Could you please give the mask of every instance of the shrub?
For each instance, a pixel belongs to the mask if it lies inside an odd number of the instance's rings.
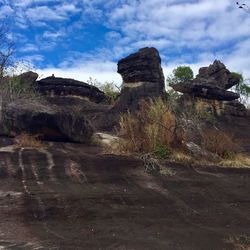
[[[112,81],[113,82],[108,82],[102,83],[97,80],[90,77],[87,81],[87,83],[94,86],[98,88],[102,91],[103,91],[106,97],[106,100],[108,104],[112,104],[118,99],[120,92],[120,88]]]
[[[159,98],[158,99],[146,101],[141,102],[139,111],[137,113],[133,114],[129,112],[121,115],[119,124],[118,133],[123,139],[120,145],[122,151],[141,153],[153,153],[160,158],[166,158],[170,153],[170,148],[176,146],[181,143],[182,138],[179,138],[175,114],[174,113],[166,102]]]
[[[156,157],[157,158],[161,159],[165,159],[169,157],[171,155],[171,151],[169,147],[165,145],[158,145],[155,147],[154,154]]]
[[[232,138],[231,137],[220,130],[215,128],[211,128],[203,131],[203,147],[207,150],[216,154],[223,158],[233,158],[237,153],[239,149],[236,143],[234,143]]]
[[[31,135],[27,133],[21,133],[21,134],[15,137],[17,145],[20,147],[25,147],[38,148],[42,147],[42,143],[41,142],[38,138],[40,136],[36,135]]]

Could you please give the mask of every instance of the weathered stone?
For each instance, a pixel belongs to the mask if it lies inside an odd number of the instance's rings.
[[[120,97],[115,105],[113,110],[123,111],[127,109],[132,109],[137,108],[140,100],[144,98],[165,97],[166,95],[165,91],[164,78],[163,72],[161,66],[161,59],[158,51],[154,48],[143,48],[136,53],[132,54],[118,62],[118,71],[122,76],[123,81],[121,93]]]
[[[18,79],[19,77],[21,83],[25,83],[32,84],[37,80],[38,76],[38,74],[34,72],[30,71],[29,71],[27,72],[26,72],[18,76]]]
[[[149,82],[154,82],[159,84],[164,89],[164,77],[161,66],[161,61],[159,53],[155,48],[142,48],[136,53],[132,54],[125,58],[120,60],[118,63],[118,73],[122,74],[123,82],[126,83]]]
[[[71,79],[62,78],[54,77],[48,77],[36,82],[36,87],[37,91],[44,95],[51,96],[76,96],[80,97],[85,98],[93,102],[99,103],[105,101],[105,94],[96,87],[90,85],[86,83]]]
[[[200,160],[201,159],[211,161],[218,161],[222,159],[218,156],[218,155],[206,150],[201,148],[200,146],[193,142],[189,142],[185,144],[187,149],[193,157]]]
[[[207,67],[203,67],[199,69],[199,73],[194,80],[194,83],[200,84],[204,84],[213,86],[218,87],[224,89],[228,89],[237,84],[238,84],[240,79],[236,77],[227,69],[225,65],[218,60],[215,60],[212,64]]]
[[[39,136],[44,139],[48,139],[64,141],[85,142],[89,142],[93,132],[91,125],[85,117],[83,111],[74,109],[74,107],[70,108],[60,107],[55,105],[53,106],[48,103],[44,101],[24,100],[17,100],[7,105],[4,110],[4,117],[3,124],[6,131],[9,135],[14,136],[24,132],[31,134],[35,134]]]
[[[171,85],[172,88],[177,91],[183,93],[188,94],[191,96],[196,97],[200,97],[208,99],[223,100],[234,100],[240,98],[239,94],[219,88],[220,87],[203,84],[196,84],[192,81],[188,81],[188,82],[179,83]]]

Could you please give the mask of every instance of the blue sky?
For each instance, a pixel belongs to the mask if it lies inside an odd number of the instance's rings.
[[[196,73],[199,67],[208,65],[216,59],[221,59],[230,70],[242,72],[245,77],[250,77],[250,14],[236,7],[235,0],[123,0],[13,0],[0,0],[0,19],[8,18],[16,47],[16,57],[28,62],[43,77],[53,74],[57,76],[68,77],[85,81],[90,77],[95,78],[102,82],[111,81],[121,82],[121,78],[116,72],[118,60],[142,47],[156,47],[160,52],[165,76],[171,72],[177,65],[190,65]],[[249,0],[244,1],[250,4]]]

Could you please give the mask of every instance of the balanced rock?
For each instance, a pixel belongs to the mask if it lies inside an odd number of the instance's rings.
[[[64,78],[60,78],[52,76],[53,77],[48,77],[36,82],[36,88],[38,92],[44,95],[51,96],[76,96],[88,99],[92,102],[99,103],[105,101],[105,94],[96,87],[83,82],[78,81],[76,80]]]
[[[223,63],[218,60],[215,60],[212,64],[207,67],[203,67],[199,69],[199,73],[194,80],[194,83],[205,83],[205,84],[221,88],[226,90],[239,83],[240,79],[239,78],[234,76],[226,67]]]
[[[165,97],[165,83],[163,72],[161,66],[161,59],[158,51],[154,48],[142,48],[136,53],[132,54],[118,62],[118,71],[121,75],[123,80],[122,88],[120,97],[114,107],[115,110],[124,111],[127,109],[131,109],[136,108],[139,102],[142,98]]]
[[[7,105],[3,111],[4,117],[3,124],[4,128],[8,135],[15,136],[24,132],[34,135],[38,135],[43,139],[64,141],[81,142],[89,142],[93,132],[92,126],[90,124],[83,114],[85,113],[81,110],[77,110],[73,108],[67,108],[49,104],[45,101],[29,100],[17,100]]]
[[[177,91],[182,93],[187,94],[193,97],[199,97],[207,99],[217,100],[224,101],[229,101],[238,99],[240,97],[239,94],[226,90],[229,88],[239,83],[239,78],[234,76],[225,66],[224,64],[217,60],[215,60],[213,64],[212,64],[207,67],[200,68],[199,73],[195,79],[171,85],[172,88]]]

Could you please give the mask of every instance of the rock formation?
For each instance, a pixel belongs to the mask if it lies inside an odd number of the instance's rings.
[[[31,100],[17,100],[7,105],[4,110],[4,118],[3,122],[4,128],[9,135],[15,136],[23,132],[39,136],[44,139],[64,141],[83,142],[89,142],[93,132],[92,127],[86,118],[85,118],[83,110],[77,110],[72,107],[66,106],[68,107],[52,105],[44,100],[43,101]]]
[[[38,77],[38,74],[34,72],[30,71],[23,73],[17,77],[19,78],[21,83],[27,83],[31,84],[35,83]]]
[[[136,53],[132,54],[118,62],[118,71],[121,75],[123,80],[121,94],[119,99],[115,105],[113,110],[124,111],[128,109],[136,108],[141,98],[156,97],[165,97],[165,83],[163,72],[161,66],[161,59],[158,51],[154,48],[142,48]]]
[[[173,89],[184,94],[182,98],[182,102],[186,104],[190,104],[197,103],[201,104],[206,107],[205,111],[210,111],[216,114],[222,114],[238,116],[246,116],[246,110],[243,104],[242,104],[237,100],[240,96],[238,94],[228,90],[230,88],[238,84],[240,79],[236,77],[226,68],[224,64],[217,60],[215,60],[212,64],[207,67],[200,68],[199,73],[195,79],[170,85]]]
[[[37,91],[44,95],[49,96],[76,96],[89,99],[89,100],[93,102],[98,103],[105,101],[105,94],[96,87],[90,85],[86,83],[71,79],[61,78],[56,77],[52,76],[53,77],[48,77],[36,82],[36,87]]]

